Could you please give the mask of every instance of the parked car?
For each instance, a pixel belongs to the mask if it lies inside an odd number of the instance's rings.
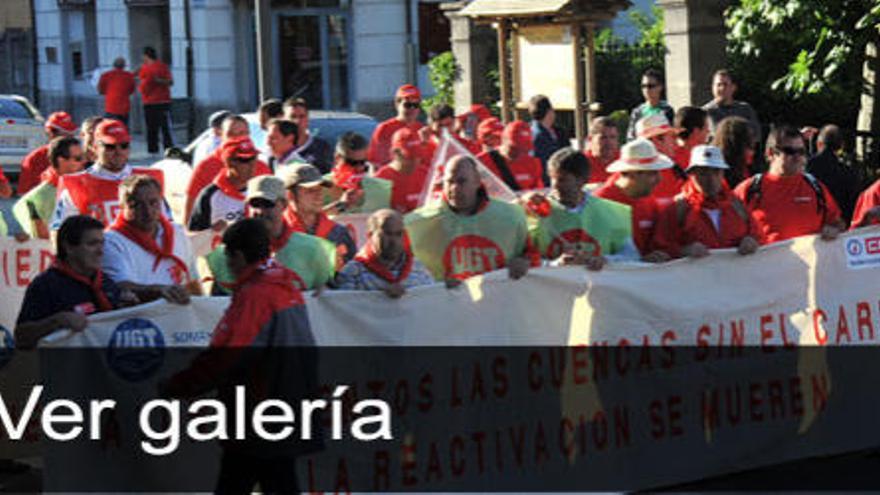
[[[334,146],[338,138],[346,132],[352,131],[360,134],[369,140],[378,122],[373,118],[363,114],[352,112],[313,110],[309,114],[310,131],[313,135],[323,139]],[[267,134],[260,127],[257,113],[249,113],[241,115],[249,122],[251,138],[258,149],[265,154],[268,150],[265,140]],[[204,140],[210,138],[212,129],[207,129],[183,149],[190,157],[198,145]]]
[[[22,160],[29,152],[45,143],[47,138],[43,129],[44,119],[37,109],[26,98],[16,95],[0,95],[0,165],[7,176],[19,174]]]

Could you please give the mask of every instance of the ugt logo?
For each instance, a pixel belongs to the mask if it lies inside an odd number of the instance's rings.
[[[846,244],[846,249],[848,253],[852,256],[857,256],[861,255],[863,251],[862,244],[861,240],[857,239],[850,239]]]
[[[5,367],[13,357],[15,347],[15,343],[13,335],[8,329],[1,325],[0,326],[0,368]]]
[[[110,368],[121,378],[130,382],[136,382],[144,380],[154,375],[164,362],[165,352],[165,343],[161,330],[149,320],[138,318],[133,318],[120,323],[113,332],[107,350],[107,361]]]

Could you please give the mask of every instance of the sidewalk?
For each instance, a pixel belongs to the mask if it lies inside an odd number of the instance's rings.
[[[135,133],[131,135],[131,144],[129,162],[133,166],[148,166],[164,158],[164,148],[159,153],[152,155],[147,152],[146,134],[142,133]],[[182,149],[186,147],[189,143],[186,128],[174,129],[173,134],[176,146]]]

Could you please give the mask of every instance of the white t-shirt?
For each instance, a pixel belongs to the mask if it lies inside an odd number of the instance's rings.
[[[145,285],[161,285],[184,284],[188,282],[187,274],[182,271],[177,263],[167,258],[163,258],[154,272],[153,268],[156,256],[146,251],[142,247],[118,232],[109,229],[105,234],[104,251],[102,271],[115,282],[128,282]],[[174,230],[174,241],[173,254],[183,261],[189,269],[189,280],[198,280],[198,274],[190,242],[181,226],[172,223]],[[156,237],[156,242],[161,246],[163,230],[160,225]]]

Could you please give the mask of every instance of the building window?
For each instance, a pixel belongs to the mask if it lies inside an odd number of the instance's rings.
[[[74,79],[82,79],[85,71],[84,69],[83,52],[82,43],[71,43],[71,53],[72,71]]]
[[[423,65],[428,63],[429,60],[440,53],[451,50],[451,32],[449,20],[441,9],[439,3],[418,3],[418,9],[419,31],[419,63]]]
[[[47,64],[58,64],[58,59],[57,48],[53,46],[46,46],[45,49],[45,53]]]

